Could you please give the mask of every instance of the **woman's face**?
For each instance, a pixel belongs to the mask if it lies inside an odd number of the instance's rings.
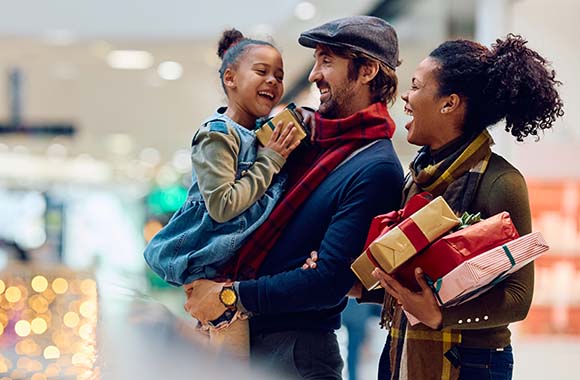
[[[409,143],[420,146],[428,146],[432,149],[437,149],[455,138],[459,136],[460,132],[453,127],[445,113],[446,97],[442,97],[438,95],[439,86],[435,73],[439,66],[438,62],[435,59],[428,57],[421,62],[414,73],[412,80],[411,87],[401,98],[405,103],[404,109],[406,114],[412,116],[412,120],[407,123],[405,127],[408,131],[407,139]]]

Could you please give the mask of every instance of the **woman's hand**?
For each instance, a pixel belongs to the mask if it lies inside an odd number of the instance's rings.
[[[225,284],[205,279],[200,279],[188,284],[184,285],[184,289],[187,297],[184,307],[187,312],[204,325],[206,325],[208,321],[212,321],[218,318],[227,310],[219,298],[219,294]]]
[[[420,292],[414,292],[403,286],[391,276],[377,267],[372,273],[375,278],[378,279],[383,287],[390,295],[394,297],[403,308],[414,316],[425,325],[433,329],[437,329],[441,328],[442,322],[442,314],[439,306],[431,289],[424,278],[422,268],[416,268],[415,275],[417,281],[421,288]]]
[[[265,148],[270,148],[278,153],[286,159],[287,159],[291,152],[299,146],[300,140],[294,141],[294,134],[296,130],[296,127],[293,122],[289,122],[284,128],[284,124],[281,120],[276,126],[273,131],[268,142],[265,146]]]

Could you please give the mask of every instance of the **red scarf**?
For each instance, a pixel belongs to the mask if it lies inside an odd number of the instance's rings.
[[[233,278],[254,278],[259,268],[269,251],[274,245],[295,212],[324,179],[342,162],[356,150],[374,140],[391,138],[395,130],[395,125],[383,103],[374,103],[368,107],[344,119],[324,119],[317,113],[315,114],[316,130],[316,145],[323,149],[314,162],[315,155],[321,150],[311,149],[301,156],[302,159],[292,160],[288,167],[289,173],[289,189],[266,220],[250,237],[243,247],[239,251],[234,263],[233,271],[229,270],[225,273],[234,273]],[[310,158],[308,167],[301,166],[300,162],[304,163],[304,158]]]

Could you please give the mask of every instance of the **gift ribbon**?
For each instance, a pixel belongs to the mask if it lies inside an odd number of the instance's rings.
[[[407,203],[403,209],[397,210],[381,215],[375,217],[371,223],[365,245],[365,249],[377,238],[383,235],[416,212],[428,204],[433,199],[432,195],[426,192],[422,192],[413,196]]]
[[[410,217],[399,224],[398,227],[407,237],[417,252],[424,248],[429,244],[429,240],[427,237],[415,222]]]

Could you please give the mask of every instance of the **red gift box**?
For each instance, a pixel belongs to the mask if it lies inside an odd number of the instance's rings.
[[[413,257],[394,271],[395,278],[405,286],[416,291],[420,290],[414,274],[415,268],[421,267],[426,275],[435,280],[442,277],[465,261],[496,247],[518,238],[519,234],[512,222],[508,212],[502,212],[477,223],[444,236],[437,240],[421,253]]]

